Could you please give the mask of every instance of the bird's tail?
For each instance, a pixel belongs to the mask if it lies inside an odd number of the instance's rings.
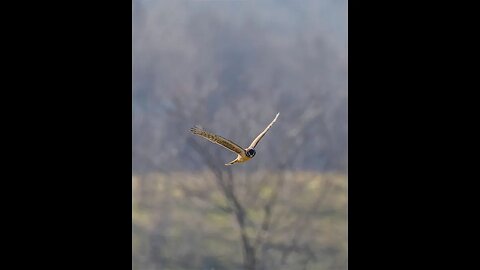
[[[238,159],[236,159],[230,162],[225,164],[225,166],[229,166],[234,164],[238,162]]]

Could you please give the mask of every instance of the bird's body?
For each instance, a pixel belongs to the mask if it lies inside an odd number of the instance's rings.
[[[191,128],[191,132],[196,135],[200,136],[212,142],[220,145],[237,154],[237,158],[230,162],[224,165],[232,165],[232,164],[245,162],[253,158],[256,153],[255,149],[254,149],[259,142],[270,128],[276,120],[279,115],[278,112],[273,121],[267,126],[265,130],[258,135],[252,142],[249,147],[245,149],[241,147],[232,141],[220,136],[206,131],[197,127]]]
[[[234,160],[224,165],[232,165],[232,164],[245,162],[253,158],[253,157],[256,153],[257,152],[253,149],[248,149],[248,148],[243,151],[245,152],[241,154],[237,154],[237,158]]]

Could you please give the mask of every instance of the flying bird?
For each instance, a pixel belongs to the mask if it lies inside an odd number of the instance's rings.
[[[208,132],[200,128],[196,127],[189,129],[194,134],[204,138],[212,142],[220,145],[233,152],[237,154],[237,158],[230,162],[224,165],[231,165],[237,163],[245,162],[253,158],[256,153],[255,148],[259,142],[261,140],[277,119],[280,113],[277,114],[271,123],[253,140],[249,147],[245,149],[240,146],[232,141],[225,138],[221,136]]]

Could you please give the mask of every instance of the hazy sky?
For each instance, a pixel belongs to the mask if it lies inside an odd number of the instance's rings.
[[[309,115],[314,115],[316,109],[320,113],[317,121],[312,122],[308,134],[316,134],[310,146],[305,144],[304,158],[297,161],[312,167],[327,160],[335,160],[346,155],[347,61],[347,2],[339,0],[267,1],[225,0],[181,0],[169,1],[133,0],[133,168],[155,166],[169,164],[168,168],[176,167],[174,163],[185,164],[188,147],[184,146],[189,134],[185,132],[193,124],[209,124],[208,128],[224,131],[228,135],[241,136],[243,132],[230,125],[233,118],[244,119],[249,127],[247,137],[254,136],[260,126],[270,121],[277,111],[283,111],[277,129],[284,129],[284,133],[296,127],[283,125],[286,121],[293,124],[307,117],[301,113],[311,111]],[[267,144],[264,151],[269,152]]]

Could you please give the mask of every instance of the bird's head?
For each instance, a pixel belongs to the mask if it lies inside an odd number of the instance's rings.
[[[247,157],[252,158],[255,156],[256,152],[254,149],[250,149],[246,151],[246,155]]]

